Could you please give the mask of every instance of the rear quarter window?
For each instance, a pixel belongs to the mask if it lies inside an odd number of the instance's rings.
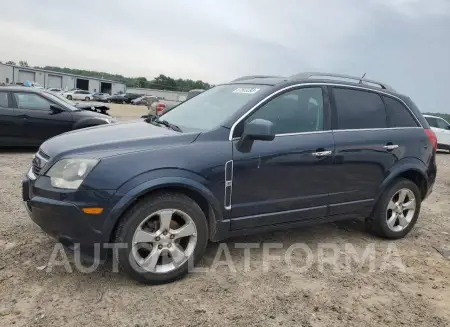
[[[372,92],[343,88],[333,88],[333,93],[337,111],[337,129],[360,129],[383,128],[387,128],[387,123],[385,106],[381,98],[378,94]]]
[[[416,121],[412,115],[409,109],[403,104],[399,101],[387,96],[383,96],[383,100],[386,106],[386,112],[388,120],[389,127],[417,127],[418,125]]]

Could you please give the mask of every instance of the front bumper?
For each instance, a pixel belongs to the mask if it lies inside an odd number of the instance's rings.
[[[101,215],[88,215],[83,212],[82,208],[96,205],[108,208],[110,203],[110,198],[111,192],[105,191],[78,191],[62,193],[58,193],[55,189],[49,189],[44,177],[39,177],[36,181],[27,176],[22,181],[22,195],[25,207],[31,219],[35,223],[46,233],[59,241],[65,246],[73,249],[78,246],[87,256],[95,248],[95,244],[101,244],[109,242],[109,234],[103,233],[103,227],[109,211],[105,210]],[[38,183],[42,187],[36,187]]]

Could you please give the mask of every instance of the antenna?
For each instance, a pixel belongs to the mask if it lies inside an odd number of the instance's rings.
[[[363,84],[363,80],[366,75],[366,73],[364,73],[361,78],[359,82],[359,84]]]

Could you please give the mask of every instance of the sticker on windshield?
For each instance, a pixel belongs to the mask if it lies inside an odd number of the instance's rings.
[[[254,94],[260,90],[259,88],[237,88],[237,89],[233,91],[233,93],[248,94]]]

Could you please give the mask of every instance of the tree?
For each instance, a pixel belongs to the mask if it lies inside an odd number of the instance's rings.
[[[19,61],[19,65],[22,67],[29,67],[28,62],[26,61]]]
[[[136,87],[141,88],[147,88],[148,86],[148,82],[146,78],[144,77],[138,77],[134,80],[136,80]]]
[[[9,60],[11,61],[8,61],[4,64],[12,65],[16,65],[16,62]]]

